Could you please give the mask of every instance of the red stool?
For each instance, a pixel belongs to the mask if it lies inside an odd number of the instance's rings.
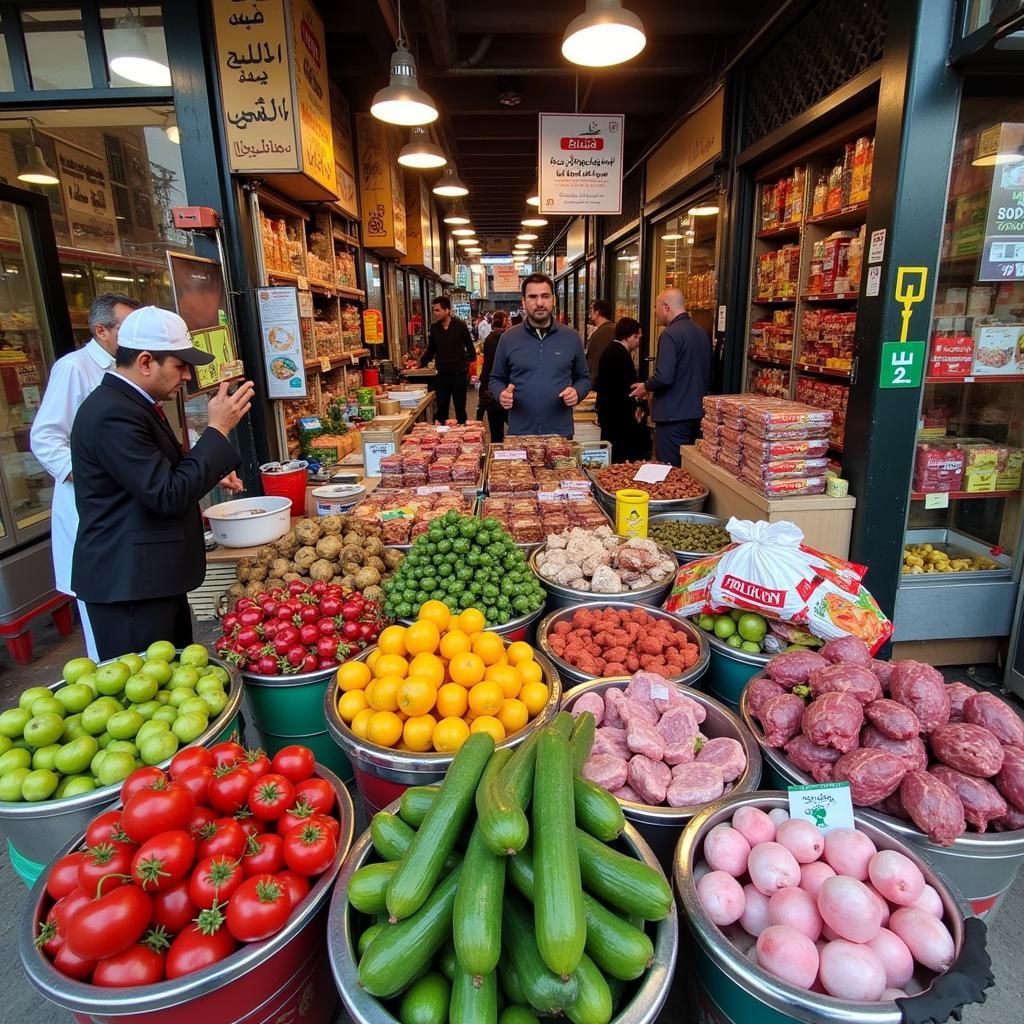
[[[3,639],[8,652],[17,665],[24,666],[31,664],[33,657],[33,644],[30,623],[40,616],[50,612],[60,637],[68,637],[74,630],[73,611],[73,598],[67,595],[58,593],[28,611],[18,618],[6,623],[0,623],[0,639]]]

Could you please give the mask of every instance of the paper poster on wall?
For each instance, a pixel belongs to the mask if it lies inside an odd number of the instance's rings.
[[[67,219],[71,245],[79,249],[120,252],[116,215],[106,158],[61,141],[54,140],[54,150],[63,201]]]
[[[1016,156],[1015,161],[1004,160],[991,167],[993,175],[990,191],[979,281],[1024,281],[1024,164],[1019,154],[1024,151],[1024,123],[1002,123],[981,134],[978,145],[979,158],[992,160],[1012,154]]]
[[[624,115],[540,113],[539,118],[539,155],[540,213],[565,214],[621,214],[622,195]]]
[[[375,345],[384,343],[383,317],[380,311],[375,309],[368,309],[363,312],[363,317],[364,339],[367,344]]]
[[[256,288],[256,294],[260,321],[269,397],[273,399],[304,397],[306,393],[306,381],[302,348],[297,289],[286,287]]]
[[[518,293],[520,289],[519,269],[514,265],[493,265],[493,289],[495,293]]]

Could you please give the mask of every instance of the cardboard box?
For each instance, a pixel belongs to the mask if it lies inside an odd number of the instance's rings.
[[[1002,491],[1007,490],[1020,490],[1022,483],[1022,477],[1024,477],[1024,452],[1019,449],[1009,449],[1003,467],[997,470],[996,485],[996,490]]]
[[[966,472],[963,477],[962,490],[969,493],[981,493],[992,492],[996,490],[997,473],[994,468],[987,470]]]
[[[971,375],[974,358],[974,339],[970,334],[956,333],[953,328],[952,318],[945,318],[949,323],[939,323],[937,333],[932,337],[927,372],[927,376],[958,378]]]
[[[991,324],[974,326],[975,351],[973,363],[973,372],[974,376],[995,375],[1012,375],[1019,372],[1018,355],[1019,346],[1024,338],[1024,324]]]

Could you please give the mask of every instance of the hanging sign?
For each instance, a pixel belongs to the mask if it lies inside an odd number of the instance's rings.
[[[116,215],[106,158],[54,139],[54,149],[61,192],[65,209],[71,246],[75,248],[120,253]]]
[[[368,309],[363,312],[363,321],[364,339],[366,344],[376,345],[384,343],[383,317],[380,311],[375,309]]]
[[[540,113],[539,118],[539,180],[541,213],[562,214],[621,214],[622,197],[624,115]]]
[[[520,289],[519,269],[514,265],[493,265],[493,289],[495,293],[518,293]]]
[[[360,204],[362,216],[362,236],[364,245],[385,255],[400,257],[407,253],[407,229],[405,211],[405,193],[403,168],[397,162],[398,151],[392,128],[367,113],[359,113],[356,118],[359,165]]]
[[[268,397],[275,399],[303,398],[307,394],[297,291],[294,287],[269,287],[255,289],[262,334],[264,359],[268,384]]]
[[[359,216],[354,151],[354,144],[350,108],[346,99],[333,82],[330,85],[330,101],[335,170],[335,189],[338,195],[337,205],[346,213],[355,219]]]
[[[979,155],[994,158],[1001,153],[1018,155],[1016,162],[1001,163],[991,167],[992,175],[979,281],[1024,281],[1024,161],[1019,160],[1019,154],[1024,146],[1024,124],[1003,123],[994,126],[982,134],[979,140]]]

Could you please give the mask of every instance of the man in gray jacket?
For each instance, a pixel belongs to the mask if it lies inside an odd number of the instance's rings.
[[[655,303],[655,313],[658,323],[666,327],[659,339],[654,373],[646,381],[634,384],[630,392],[632,398],[641,399],[652,396],[651,411],[655,426],[655,451],[658,460],[680,466],[680,446],[692,444],[696,437],[703,412],[702,400],[711,387],[712,351],[708,334],[690,319],[685,307],[685,300],[679,289],[671,288],[659,293]]]
[[[508,435],[553,434],[571,438],[574,432],[572,408],[588,394],[591,388],[591,378],[579,333],[553,318],[553,283],[545,274],[535,273],[523,279],[522,294],[526,318],[523,323],[506,331],[499,342],[489,382],[490,394],[509,412]]]

